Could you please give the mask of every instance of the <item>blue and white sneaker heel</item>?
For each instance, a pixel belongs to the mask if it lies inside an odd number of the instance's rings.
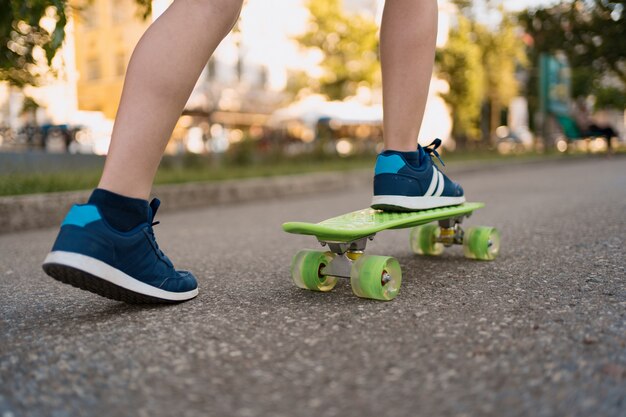
[[[374,193],[371,208],[389,211],[414,211],[461,204],[465,202],[464,192],[460,185],[450,180],[435,164],[432,159],[433,154],[443,164],[436,149],[441,145],[441,140],[437,139],[425,148],[418,145],[419,166],[417,167],[409,164],[402,155],[394,152],[385,151],[378,155],[375,168],[374,185]]]
[[[87,204],[73,206],[62,223],[60,231],[51,251],[47,256],[43,264],[44,271],[53,278],[67,284],[116,300],[131,303],[172,303],[190,300],[198,295],[197,280],[190,272],[176,270],[171,262],[159,248],[154,235],[153,226],[158,223],[153,221],[160,203],[158,199],[154,199],[150,204],[152,214],[150,219],[127,232],[120,232],[112,228],[101,215],[96,206]]]

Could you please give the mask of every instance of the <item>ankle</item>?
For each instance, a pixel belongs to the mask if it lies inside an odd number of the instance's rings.
[[[137,226],[148,221],[149,213],[149,206],[147,200],[129,197],[112,192],[104,189],[96,188],[92,193],[89,199],[88,203],[96,206],[108,224],[119,231],[125,232],[131,230]]]

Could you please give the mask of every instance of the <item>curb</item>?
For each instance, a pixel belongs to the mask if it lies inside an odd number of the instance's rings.
[[[162,202],[162,211],[166,212],[185,209],[277,198],[282,198],[319,192],[325,193],[345,189],[350,187],[366,185],[371,182],[371,170],[359,170],[357,171],[344,171],[261,178],[155,186],[151,194],[157,195]],[[88,201],[91,190],[83,191],[48,193],[18,196],[0,197],[0,234],[23,231],[54,226],[58,226],[71,206],[76,203]]]

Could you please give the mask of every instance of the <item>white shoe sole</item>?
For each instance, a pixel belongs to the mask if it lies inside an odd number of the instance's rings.
[[[375,209],[396,209],[408,211],[415,210],[422,210],[449,206],[462,204],[466,201],[464,196],[458,197],[412,197],[392,195],[381,195],[373,197],[371,207]]]
[[[60,281],[91,292],[116,300],[134,303],[177,302],[190,300],[198,295],[198,288],[185,292],[172,292],[157,288],[142,282],[111,266],[97,259],[81,254],[62,251],[55,251],[48,254],[43,264],[43,268],[48,275]]]

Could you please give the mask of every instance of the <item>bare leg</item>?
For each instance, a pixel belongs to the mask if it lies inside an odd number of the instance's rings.
[[[149,28],[138,43],[130,62],[112,137],[112,141],[99,187],[125,196],[144,199],[148,199],[154,177],[169,137],[204,66],[217,46],[235,23],[243,0],[176,0]]]
[[[401,151],[415,151],[426,103],[434,60],[437,25],[438,8],[436,0],[390,0],[386,2],[383,14],[381,30],[381,59],[383,82],[384,122],[384,133],[385,149]]]

